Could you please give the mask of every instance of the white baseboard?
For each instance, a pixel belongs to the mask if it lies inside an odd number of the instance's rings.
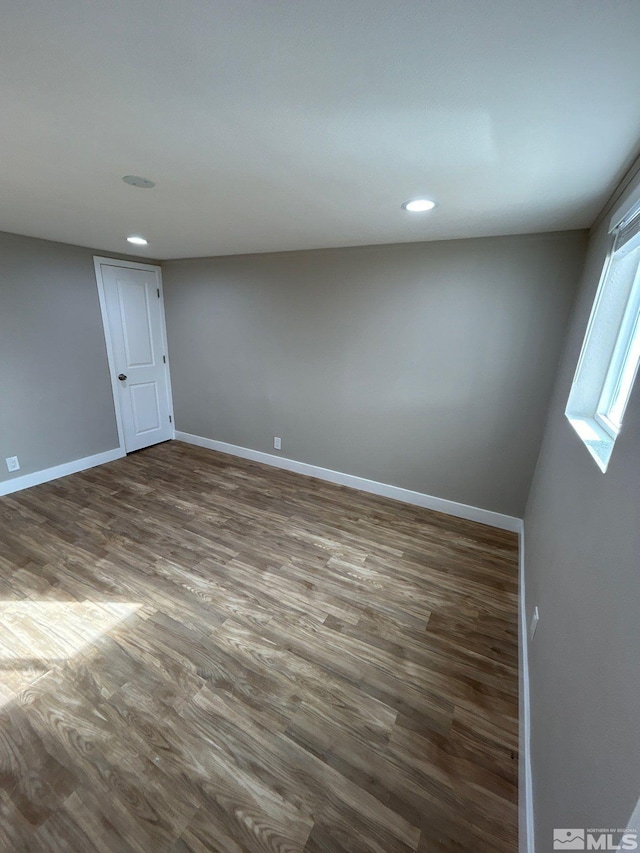
[[[530,736],[530,707],[528,649],[529,642],[526,605],[525,560],[525,541],[523,524],[519,538],[519,723],[519,853],[535,853],[534,822]]]
[[[0,482],[0,496],[6,495],[75,473],[110,462],[125,456],[125,452],[119,448],[86,457],[47,469],[20,476],[7,481]]]
[[[179,431],[175,431],[175,439],[201,447],[247,459],[320,479],[454,516],[518,533],[522,526],[522,519],[467,505],[367,479],[274,455]]]

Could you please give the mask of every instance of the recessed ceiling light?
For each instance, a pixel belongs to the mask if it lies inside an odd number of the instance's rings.
[[[121,179],[126,183],[132,186],[140,188],[149,189],[155,187],[155,182],[152,181],[143,177],[132,175],[126,175]]]
[[[134,235],[127,237],[127,241],[135,245],[147,245],[148,241],[144,237],[140,236]]]
[[[433,209],[437,205],[434,201],[427,199],[415,199],[404,202],[401,206],[404,209],[410,212],[425,212]]]

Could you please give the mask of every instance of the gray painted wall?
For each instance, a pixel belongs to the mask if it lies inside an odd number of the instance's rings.
[[[163,275],[177,429],[270,453],[274,434],[283,437],[282,456],[500,512],[522,516],[539,448],[549,396],[586,247],[586,232],[561,233],[163,262]]]
[[[0,482],[112,449],[119,445],[93,261],[94,252],[88,249],[0,232]],[[12,474],[6,472],[5,457],[19,455],[21,470]]]
[[[608,219],[592,237],[582,283],[549,412],[544,439],[525,518],[525,568],[528,621],[535,605],[539,605],[541,621],[529,650],[532,734],[531,739],[537,850],[551,850],[553,827],[625,827],[640,793],[640,380],[636,383],[607,472],[603,475],[563,415],[608,245]]]

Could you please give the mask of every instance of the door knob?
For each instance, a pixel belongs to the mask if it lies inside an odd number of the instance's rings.
[[[120,381],[124,381],[128,378],[127,377],[125,374],[121,373],[117,376]]]

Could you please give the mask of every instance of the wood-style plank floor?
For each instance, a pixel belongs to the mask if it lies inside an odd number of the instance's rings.
[[[512,851],[516,849],[517,795],[517,543],[515,535],[172,441],[107,465],[0,499],[0,851],[278,852]]]

